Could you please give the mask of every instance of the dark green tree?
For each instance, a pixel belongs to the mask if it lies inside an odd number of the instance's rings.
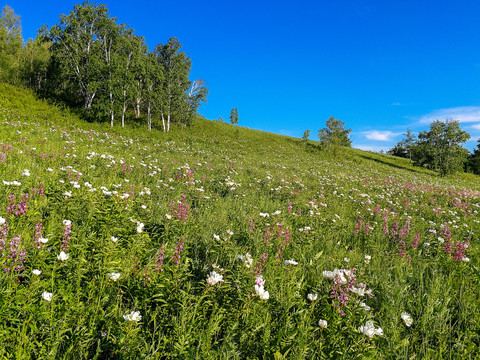
[[[318,132],[318,136],[321,146],[329,151],[333,152],[335,157],[338,151],[341,146],[347,147],[351,147],[351,141],[349,135],[352,129],[345,129],[345,123],[331,116],[326,122],[326,127],[319,130]]]
[[[232,108],[229,118],[232,125],[237,125],[239,120],[238,115],[238,109],[236,108]]]
[[[399,142],[398,142],[395,146],[387,151],[388,155],[390,155],[398,157],[407,158],[408,154],[404,144],[403,140]]]
[[[403,142],[406,153],[409,160],[410,164],[412,163],[412,151],[416,141],[415,136],[411,130],[407,128],[407,132],[404,136]]]
[[[408,133],[404,134],[404,138],[399,142],[391,149],[388,152],[389,155],[405,158],[408,158],[411,165],[412,161],[412,156],[414,149],[416,143],[415,136],[411,130],[407,128],[407,132]]]
[[[468,133],[460,128],[459,121],[449,120],[444,122],[437,120],[430,125],[430,130],[420,132],[418,136],[418,140],[415,146],[412,150],[414,164],[427,167],[432,169],[438,171],[441,177],[463,170],[463,166],[467,159],[468,151],[460,145],[464,143],[471,137]]]
[[[22,83],[31,88],[37,93],[43,92],[46,87],[51,56],[49,49],[51,44],[43,40],[41,36],[36,36],[38,37],[34,40],[29,39],[24,48],[20,71],[22,80]]]
[[[468,157],[468,161],[467,165],[468,171],[472,172],[475,174],[480,175],[480,139],[476,142],[478,142],[477,147]]]
[[[305,130],[303,136],[302,135],[302,140],[305,142],[307,142],[311,134],[311,130]]]

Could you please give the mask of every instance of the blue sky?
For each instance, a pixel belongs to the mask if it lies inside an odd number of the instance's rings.
[[[241,126],[298,137],[307,129],[313,130],[311,139],[316,139],[317,132],[331,115],[339,119],[352,129],[351,137],[354,147],[378,151],[390,149],[409,128],[415,132],[427,129],[432,120],[456,119],[473,137],[465,146],[473,150],[480,135],[480,28],[478,24],[480,1],[407,0],[403,1],[362,0],[308,1],[196,1],[112,1],[105,1],[111,15],[134,29],[138,35],[144,36],[150,49],[175,35],[183,45],[183,49],[192,59],[191,79],[200,78],[206,80],[210,93],[208,102],[199,109],[209,119],[228,118],[231,108],[237,107]],[[37,29],[43,24],[52,25],[58,22],[60,14],[70,12],[77,1],[61,0],[26,1],[22,0],[0,0],[1,6],[10,5],[21,18],[24,39],[35,37]]]

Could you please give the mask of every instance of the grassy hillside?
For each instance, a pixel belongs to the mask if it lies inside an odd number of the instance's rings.
[[[480,341],[479,244],[479,177],[463,174],[443,179],[432,172],[410,166],[407,160],[348,148],[337,159],[318,149],[313,142],[305,144],[296,139],[200,119],[188,128],[174,128],[171,133],[147,132],[139,127],[116,128],[84,122],[74,115],[35,99],[31,92],[0,84],[0,204],[0,246],[2,270],[0,282],[0,358],[13,359],[45,358],[86,359],[219,359],[331,359],[401,359],[478,358]]]

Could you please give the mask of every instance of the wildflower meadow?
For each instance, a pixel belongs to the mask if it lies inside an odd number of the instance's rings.
[[[145,124],[129,124],[123,130],[85,121],[68,111],[37,100],[29,91],[0,84],[0,359],[476,359],[480,357],[480,275],[479,268],[480,178],[464,173],[442,178],[430,171],[408,165],[408,160],[346,148],[334,156],[318,148],[314,143],[197,118],[190,127],[173,127],[169,133],[144,131]]]

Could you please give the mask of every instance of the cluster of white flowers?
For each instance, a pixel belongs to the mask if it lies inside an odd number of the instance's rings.
[[[362,333],[370,338],[373,338],[376,334],[377,336],[381,336],[383,335],[383,331],[382,328],[375,328],[375,327],[372,321],[367,321],[366,324],[359,327],[358,330]]]
[[[3,180],[3,184],[7,186],[13,185],[16,186],[21,186],[21,182],[15,181],[10,182],[4,181]]]
[[[107,275],[111,280],[116,281],[118,280],[121,275],[122,274],[113,272],[111,273],[107,273]]]
[[[253,262],[253,259],[249,253],[248,252],[244,255],[238,255],[237,258],[241,261],[243,261],[246,267],[249,268],[250,268]]]
[[[366,311],[370,311],[371,309],[372,308],[363,302],[359,302],[359,306],[364,310]]]
[[[128,321],[132,321],[139,322],[142,318],[139,311],[133,311],[133,312],[129,314],[123,315],[123,318]]]
[[[41,237],[37,240],[43,244],[47,243],[49,240],[48,238]]]
[[[223,277],[223,275],[219,274],[215,271],[211,271],[207,277],[207,280],[206,280],[209,285],[214,285],[218,283],[219,282],[224,282]]]
[[[342,269],[335,269],[332,271],[323,271],[322,274],[325,278],[332,280],[336,277],[335,276],[339,275],[341,283],[343,284],[347,283],[347,278],[344,276],[350,276],[351,272],[350,270]]]
[[[316,301],[318,297],[318,294],[314,294],[310,293],[307,295],[307,299],[313,302],[314,301]]]
[[[286,265],[298,265],[298,262],[297,262],[292,259],[288,260],[285,260],[284,263]]]
[[[63,251],[62,250],[58,256],[57,254],[57,259],[63,262],[64,261],[65,261],[69,258],[69,254],[68,254]]]
[[[405,312],[402,312],[401,317],[401,318],[404,322],[407,327],[409,327],[413,324],[413,320],[409,314]]]
[[[258,295],[261,300],[268,300],[269,298],[269,292],[264,289],[264,284],[265,282],[261,276],[260,276],[256,278],[255,285],[255,291],[256,295]]]
[[[319,323],[319,327],[322,328],[327,328],[328,324],[328,322],[326,320],[320,319],[318,325]]]
[[[307,232],[311,230],[311,227],[309,226],[304,227],[306,228],[299,228],[300,233],[301,232],[305,232],[303,231]]]
[[[42,293],[42,298],[47,301],[51,301],[53,296],[53,293],[50,293],[45,291],[45,292]]]

